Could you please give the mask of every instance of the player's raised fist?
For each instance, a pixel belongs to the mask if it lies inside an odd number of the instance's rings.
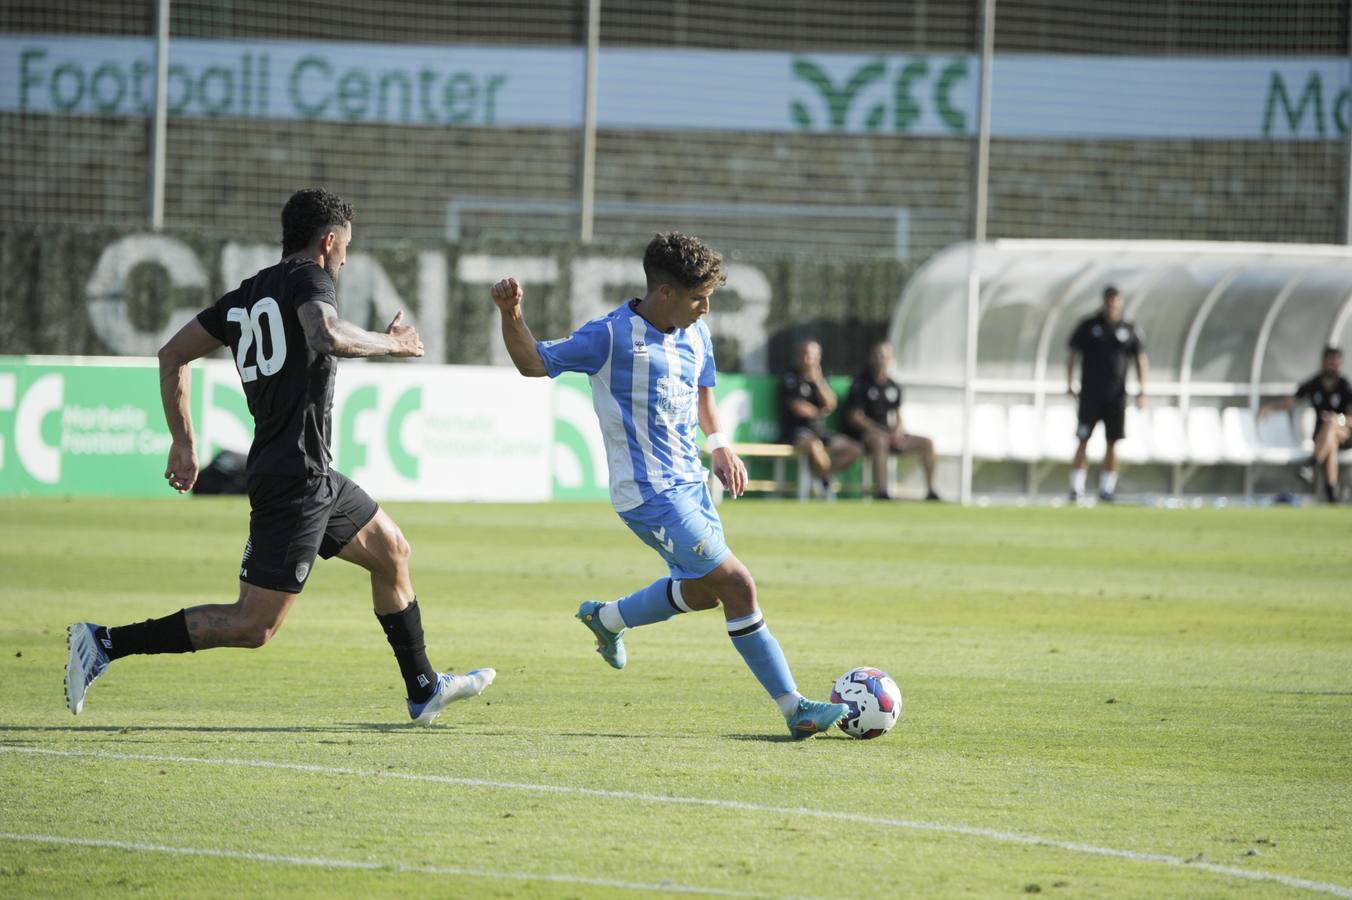
[[[496,306],[503,312],[509,312],[520,306],[523,295],[522,285],[513,276],[498,281],[491,289],[491,296]]]

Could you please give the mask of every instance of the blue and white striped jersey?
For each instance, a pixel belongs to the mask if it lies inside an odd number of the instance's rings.
[[[636,299],[582,326],[568,338],[537,343],[550,378],[565,372],[584,372],[590,376],[593,400],[603,434],[609,470],[611,499],[617,513],[634,509],[675,485],[704,481],[707,477],[696,440],[698,425],[698,388],[715,385],[715,363],[710,330],[702,320],[689,328],[663,333],[635,312]]]

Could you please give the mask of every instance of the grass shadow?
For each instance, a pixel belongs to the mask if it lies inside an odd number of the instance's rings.
[[[729,740],[766,743],[798,743],[800,742],[792,736],[787,734],[729,734],[724,736]]]

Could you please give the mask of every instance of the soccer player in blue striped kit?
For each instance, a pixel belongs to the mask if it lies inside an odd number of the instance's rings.
[[[613,602],[583,601],[576,615],[595,637],[597,652],[616,670],[625,667],[624,630],[660,622],[678,614],[723,606],[729,638],[761,685],[779,707],[795,740],[827,730],[845,715],[845,705],[808,700],[799,694],[780,646],[768,629],[757,603],[755,582],[746,567],[731,553],[710,496],[696,440],[697,425],[706,435],[713,471],[734,498],[744,491],[747,470],[721,431],[714,397],[715,369],[711,332],[701,318],[709,312],[712,292],[725,282],[721,255],[696,238],[673,232],[655,236],[643,254],[647,293],[586,324],[563,340],[538,342],[522,315],[523,286],[513,277],[494,284],[491,296],[501,315],[503,342],[522,375],[555,377],[564,372],[584,372],[590,376],[594,404],[604,436],[613,506],[627,526],[666,561],[670,575]]]

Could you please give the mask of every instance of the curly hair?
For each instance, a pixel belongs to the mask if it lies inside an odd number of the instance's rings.
[[[642,260],[649,290],[661,283],[675,284],[687,289],[707,285],[712,287],[726,283],[722,255],[706,245],[701,239],[678,232],[656,234],[647,246]]]
[[[299,190],[289,198],[281,213],[283,254],[285,256],[306,248],[327,229],[344,226],[354,220],[354,211],[352,205],[335,194],[321,188]]]

